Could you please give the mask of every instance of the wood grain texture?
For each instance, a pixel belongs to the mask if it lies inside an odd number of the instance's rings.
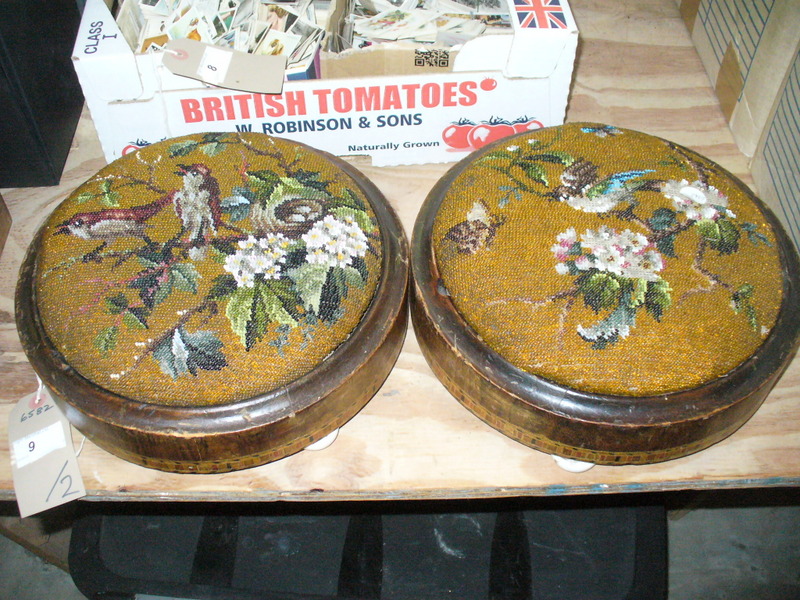
[[[599,466],[579,475],[559,469],[550,456],[523,446],[492,429],[460,405],[431,373],[413,335],[407,335],[397,364],[374,399],[342,428],[336,442],[324,451],[305,451],[262,467],[219,475],[178,475],[147,469],[116,458],[86,441],[78,459],[90,498],[116,500],[308,500],[450,498],[626,492],[661,490],[800,485],[800,362],[796,358],[755,416],[729,438],[697,454],[659,464],[635,466]],[[750,184],[746,158],[736,148],[674,0],[647,0],[619,2],[573,0],[571,4],[582,35],[567,120],[606,122],[663,137],[701,152]],[[54,205],[104,164],[90,121],[84,116],[60,187],[1,191],[15,220],[0,265],[0,498],[13,498],[5,428],[12,401],[36,389],[36,379],[22,352],[13,319],[13,291],[20,262],[32,234]],[[418,209],[430,189],[451,165],[375,168],[362,158],[350,160],[384,192],[410,235]],[[83,435],[74,432],[75,448],[81,445]]]

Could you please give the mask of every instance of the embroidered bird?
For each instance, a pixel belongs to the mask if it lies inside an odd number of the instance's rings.
[[[211,171],[205,164],[197,164],[188,165],[178,165],[178,169],[175,173],[183,178],[183,187],[171,194],[176,213],[181,220],[184,232],[188,241],[197,243],[206,241],[210,238],[210,234],[216,234],[217,227],[221,222],[220,188],[217,179],[211,175]]]
[[[163,209],[165,205],[171,201],[171,197],[167,195],[160,199],[144,205],[127,208],[116,208],[76,214],[58,225],[55,234],[69,234],[87,240],[96,240],[101,241],[105,244],[115,239],[126,237],[146,238],[147,221]]]
[[[653,170],[634,170],[615,173],[599,180],[597,166],[587,160],[579,159],[567,167],[560,176],[561,184],[547,194],[556,200],[565,202],[570,206],[581,211],[593,213],[607,212],[615,207],[619,202],[633,199],[633,192],[645,185],[646,181],[636,182],[629,185],[630,181],[652,171]]]
[[[474,203],[472,207],[467,213],[466,220],[458,223],[449,229],[445,235],[446,239],[455,242],[458,252],[464,254],[474,254],[480,250],[491,246],[497,230],[504,221],[489,213],[488,208],[482,200]]]

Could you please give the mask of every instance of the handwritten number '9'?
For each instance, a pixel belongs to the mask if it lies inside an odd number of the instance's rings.
[[[32,439],[28,444],[29,452],[33,452],[34,451],[36,446],[34,441]]]

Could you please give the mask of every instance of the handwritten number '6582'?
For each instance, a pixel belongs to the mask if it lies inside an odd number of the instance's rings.
[[[20,416],[20,422],[23,422],[35,416],[42,414],[47,411],[50,410],[51,406],[50,404],[46,404],[39,407],[28,411],[24,413]]]

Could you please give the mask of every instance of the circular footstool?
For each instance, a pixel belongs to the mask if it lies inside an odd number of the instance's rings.
[[[412,246],[412,317],[422,350],[436,375],[459,401],[489,424],[521,443],[559,456],[597,464],[637,464],[663,461],[698,451],[730,435],[755,412],[796,350],[800,323],[798,255],[775,217],[742,183],[718,165],[688,149],[642,133],[599,124],[573,123],[508,138],[476,152],[452,168],[430,193],[416,221]]]
[[[21,270],[17,293],[17,322],[23,345],[32,365],[76,427],[103,448],[129,461],[166,471],[206,473],[240,469],[279,459],[318,441],[353,417],[377,391],[394,364],[405,334],[408,269],[407,246],[400,223],[380,192],[350,165],[304,145],[259,134],[210,133],[165,140],[125,156],[99,171],[56,208],[33,240]]]

